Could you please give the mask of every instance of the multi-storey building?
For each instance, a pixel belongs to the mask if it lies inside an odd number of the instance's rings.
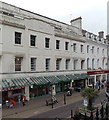
[[[49,94],[55,95],[57,92],[61,92],[66,90],[70,87],[75,87],[73,88],[77,89],[83,88],[93,83],[96,85],[97,80],[107,80],[107,75],[109,72],[107,69],[107,42],[105,38],[104,40],[103,32],[100,32],[98,36],[88,32],[82,29],[82,18],[80,17],[72,20],[70,25],[47,17],[13,6],[6,3],[1,2],[0,13],[0,69],[2,85],[3,97],[5,100],[5,97],[13,97],[17,98],[18,94],[25,94],[28,101],[32,97]]]

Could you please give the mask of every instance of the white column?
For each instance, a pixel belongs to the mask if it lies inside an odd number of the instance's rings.
[[[55,94],[56,96],[55,85],[52,85],[52,93],[53,97]]]
[[[101,74],[100,79],[100,83],[102,81],[103,77],[104,74]]]
[[[96,84],[96,75],[94,75],[94,84]]]
[[[29,101],[30,100],[29,93],[29,86],[26,86],[25,89],[25,95],[27,100]]]

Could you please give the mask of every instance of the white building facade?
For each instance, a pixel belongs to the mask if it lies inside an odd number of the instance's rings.
[[[1,2],[0,13],[0,71],[1,75],[3,96],[12,97],[12,95],[16,99],[19,94],[25,94],[28,100],[33,97],[37,97],[37,96],[49,94],[54,95],[58,92],[66,91],[70,87],[83,87],[83,88],[88,86],[88,84],[92,84],[91,80],[89,80],[91,74],[93,78],[94,85],[99,80],[107,80],[107,75],[109,72],[107,68],[107,41],[108,40],[104,39],[103,32],[100,32],[98,36],[97,36],[82,29],[82,18],[80,17],[71,21],[71,25],[64,23],[55,20],[17,7]]]

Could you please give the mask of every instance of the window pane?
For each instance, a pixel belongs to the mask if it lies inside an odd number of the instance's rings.
[[[50,38],[45,38],[45,48],[49,48],[49,44]]]
[[[65,67],[66,65],[66,70],[70,69],[69,68],[70,59],[67,59],[66,62]]]
[[[22,57],[15,57],[15,71],[21,71],[21,67]]]
[[[68,46],[69,42],[65,42],[65,50],[68,50]]]
[[[46,59],[45,63],[46,62],[45,64],[47,65],[45,66],[47,71],[48,70],[50,69],[50,59]]]
[[[56,62],[56,70],[60,70],[60,67],[61,59],[57,59]]]
[[[31,71],[36,71],[36,58],[31,58]]]
[[[32,35],[30,35],[30,46],[36,46],[36,36]]]
[[[21,33],[15,32],[15,44],[21,44]]]
[[[58,40],[56,40],[56,49],[59,49],[60,45],[60,41]]]

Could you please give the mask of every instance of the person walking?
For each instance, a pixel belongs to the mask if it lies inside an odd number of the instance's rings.
[[[10,101],[10,106],[11,108],[16,106],[16,102],[12,99]]]
[[[20,105],[21,101],[21,95],[19,95],[18,98],[18,102]]]
[[[6,102],[7,109],[8,108],[10,107],[10,103],[8,99],[4,102]]]
[[[22,99],[23,106],[25,106],[26,102],[26,97],[24,95]]]

